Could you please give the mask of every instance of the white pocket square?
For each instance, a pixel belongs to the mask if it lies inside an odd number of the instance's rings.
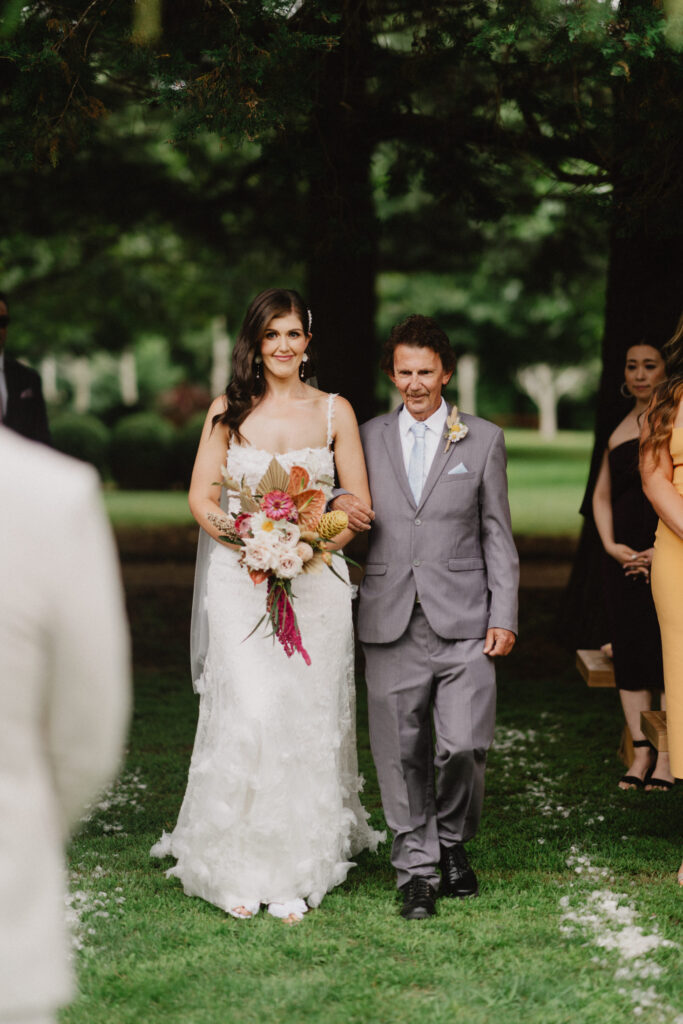
[[[467,468],[461,461],[460,463],[450,470],[448,471],[448,475],[470,472]]]

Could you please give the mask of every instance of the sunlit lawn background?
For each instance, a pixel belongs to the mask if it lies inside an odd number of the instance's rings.
[[[514,533],[525,535],[575,535],[579,532],[581,518],[578,511],[583,495],[592,445],[592,434],[588,432],[562,431],[551,441],[543,441],[535,431],[508,428],[505,432],[509,458],[510,500]],[[106,502],[114,526],[180,525],[192,522],[185,492],[146,492],[106,491]]]

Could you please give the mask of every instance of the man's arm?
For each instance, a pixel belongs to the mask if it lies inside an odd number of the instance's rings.
[[[491,601],[485,652],[493,656],[508,654],[512,648],[517,630],[518,587],[519,583],[519,561],[512,534],[508,496],[505,446],[502,431],[498,431],[490,447],[483,474],[480,494],[481,506],[481,542],[486,568]]]
[[[129,642],[118,563],[111,533],[102,505],[94,473],[84,471],[76,477],[59,523],[59,555],[51,581],[54,592],[54,618],[51,623],[49,656],[52,670],[47,689],[46,745],[65,832],[77,822],[84,806],[112,779],[119,765],[128,722],[130,702]]]

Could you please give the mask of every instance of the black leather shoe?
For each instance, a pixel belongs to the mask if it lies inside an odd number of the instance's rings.
[[[440,864],[442,876],[439,895],[448,898],[464,898],[478,895],[478,882],[475,874],[470,865],[463,845],[459,843],[449,847],[441,847],[441,859]]]
[[[414,876],[401,888],[403,895],[403,905],[400,911],[401,916],[409,920],[418,920],[428,918],[436,914],[436,891],[424,877]]]

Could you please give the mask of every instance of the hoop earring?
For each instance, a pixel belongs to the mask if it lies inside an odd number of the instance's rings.
[[[300,380],[305,381],[306,379],[306,371],[305,364],[308,362],[309,358],[307,353],[304,353],[300,364],[299,371]]]
[[[256,380],[260,380],[262,375],[262,357],[259,355],[257,355],[254,360],[256,368],[255,374]]]
[[[619,391],[622,397],[626,399],[634,397],[629,390],[627,386],[625,381],[622,381],[620,386]]]

